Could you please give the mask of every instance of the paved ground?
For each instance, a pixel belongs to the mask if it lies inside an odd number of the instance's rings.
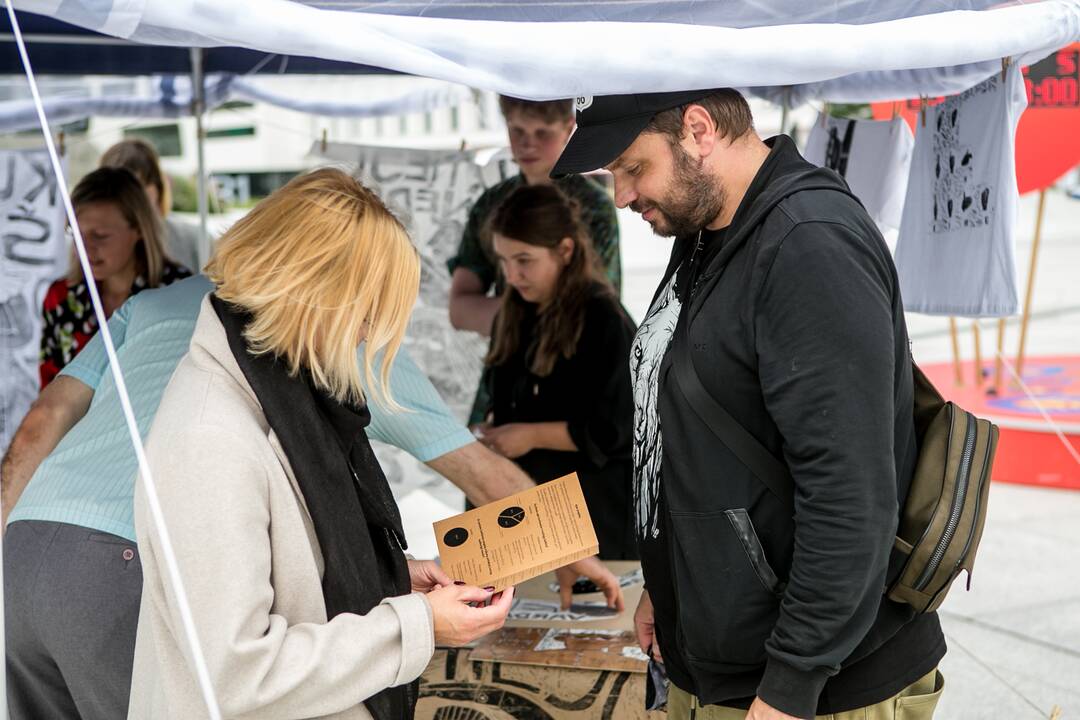
[[[1063,708],[1065,718],[1080,717],[1080,526],[1080,493],[1000,484],[992,486],[986,527],[970,592],[964,592],[958,581],[940,612],[950,650],[941,667],[948,683],[938,717],[951,719],[1021,718],[1048,718],[1054,704]]]
[[[1061,706],[1064,718],[1080,718],[1080,493],[996,484],[991,489],[989,517],[970,593],[958,585],[945,603],[941,614],[950,649],[941,667],[948,683],[937,717],[947,720],[1025,719],[1048,718],[1054,705]],[[1053,191],[1048,199],[1028,349],[1031,354],[1080,354],[1080,202]],[[653,236],[630,216],[623,220],[624,302],[634,317],[640,319],[663,270],[670,244]],[[460,493],[449,486],[431,494],[422,490],[404,492],[408,537],[420,557],[434,545],[429,524],[460,504]],[[915,357],[922,362],[944,361],[952,357],[946,319],[910,315],[908,319]],[[1026,280],[1037,197],[1022,198],[1019,216],[1018,271],[1022,283]],[[988,357],[996,340],[996,322],[983,322],[983,353]],[[969,359],[973,354],[970,323],[962,323],[962,351]],[[1016,353],[1017,322],[1009,322],[1006,356]]]

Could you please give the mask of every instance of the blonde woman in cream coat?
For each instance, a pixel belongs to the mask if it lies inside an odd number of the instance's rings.
[[[170,381],[148,437],[147,453],[217,701],[226,718],[411,718],[417,678],[431,658],[435,644],[462,645],[503,625],[513,590],[494,596],[484,589],[454,584],[435,563],[406,560],[397,510],[362,430],[367,418],[363,387],[371,388],[374,402],[394,403],[385,391],[390,365],[401,341],[419,283],[419,260],[403,228],[375,195],[344,173],[322,169],[296,179],[257,206],[221,239],[206,272],[218,288],[204,302],[188,352]],[[160,536],[149,514],[143,477],[136,488],[135,520],[145,576],[128,718],[191,719],[208,717],[179,613],[176,592],[164,567]],[[381,377],[372,376],[373,356],[385,351]],[[355,350],[362,339],[365,345],[362,381]]]

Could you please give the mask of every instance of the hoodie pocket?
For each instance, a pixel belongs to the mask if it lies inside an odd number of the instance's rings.
[[[767,561],[759,538],[745,509],[737,509],[724,511],[746,554],[751,566],[765,590],[778,597],[783,594],[786,584],[779,581],[772,568]]]
[[[703,664],[716,671],[739,672],[763,664],[766,658],[764,645],[777,619],[783,586],[768,563],[746,510],[738,509],[705,513],[670,513],[677,547],[673,560],[673,570],[677,591],[679,629],[688,660]]]

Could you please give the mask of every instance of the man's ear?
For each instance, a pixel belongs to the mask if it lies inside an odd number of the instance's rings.
[[[685,109],[683,117],[684,127],[684,137],[689,140],[690,145],[697,149],[698,157],[706,157],[713,152],[719,139],[717,133],[716,124],[709,112],[701,105],[692,104]]]

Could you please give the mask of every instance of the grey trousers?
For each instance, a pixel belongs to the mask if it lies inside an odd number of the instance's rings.
[[[4,537],[4,598],[6,611],[8,708],[11,720],[68,720],[121,720],[126,719],[142,583],[142,574],[136,544],[123,538],[76,525],[30,520],[11,523]]]

